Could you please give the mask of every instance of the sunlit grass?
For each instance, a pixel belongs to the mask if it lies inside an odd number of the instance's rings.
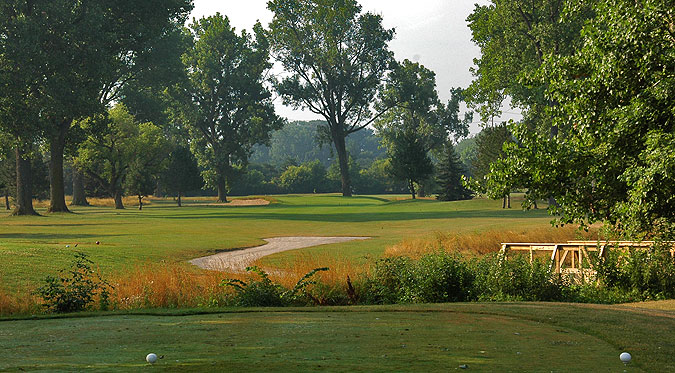
[[[507,229],[525,230],[548,228],[550,219],[544,211],[501,210],[499,201],[481,200],[453,202],[440,202],[429,200],[390,201],[394,196],[363,196],[346,198],[336,195],[273,196],[274,203],[263,206],[190,206],[178,208],[171,199],[152,199],[152,203],[141,211],[134,208],[116,210],[109,207],[72,207],[74,214],[60,214],[37,217],[0,217],[0,270],[3,286],[11,290],[33,285],[46,275],[68,266],[74,251],[84,251],[97,264],[104,275],[122,273],[139,264],[169,262],[180,262],[219,251],[261,245],[264,238],[284,236],[370,236],[368,240],[326,245],[276,254],[264,259],[261,264],[274,267],[277,263],[292,263],[297,255],[306,255],[313,258],[333,257],[358,264],[383,255],[386,248],[407,239],[428,238],[438,233],[452,235]]]

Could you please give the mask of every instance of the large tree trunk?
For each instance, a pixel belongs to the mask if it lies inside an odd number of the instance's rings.
[[[411,193],[413,201],[415,198],[416,200],[416,192],[414,184],[415,183],[411,180],[409,180],[409,189]]]
[[[122,199],[122,192],[119,190],[115,190],[114,193],[115,210],[116,209],[124,209],[124,207]]]
[[[182,207],[182,203],[181,198],[182,193],[180,192],[178,192],[177,205],[178,207]]]
[[[64,121],[60,126],[57,134],[50,139],[50,173],[50,205],[47,212],[70,212],[65,201],[63,163],[63,156],[66,136],[69,125],[70,124]]]
[[[346,149],[345,141],[345,137],[341,134],[333,133],[333,139],[336,150],[338,157],[341,176],[342,189],[342,193],[344,197],[351,197],[352,195],[350,174],[349,173],[349,168],[348,155]]]
[[[505,209],[506,207],[506,195],[504,195],[502,201],[502,208]]]
[[[83,174],[73,167],[73,173],[72,177],[73,181],[73,196],[72,200],[70,204],[77,206],[90,206],[86,198],[86,195],[84,187]]]
[[[6,188],[4,194],[4,198],[5,202],[6,210],[11,210],[11,208],[9,200],[9,193],[8,188]]]
[[[509,192],[507,195],[507,202],[508,204],[507,206],[510,210],[511,206],[511,197]]]
[[[34,209],[32,202],[32,180],[30,159],[25,159],[22,151],[18,146],[15,151],[16,159],[16,186],[17,190],[16,195],[15,208],[12,215],[39,215]]]
[[[217,186],[218,198],[217,202],[223,202],[223,203],[227,202],[227,196],[226,181],[224,175],[220,174],[218,174],[217,179]]]

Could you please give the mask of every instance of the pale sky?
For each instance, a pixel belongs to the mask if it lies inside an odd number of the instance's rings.
[[[408,59],[420,63],[436,73],[437,90],[442,101],[449,99],[449,92],[452,87],[467,87],[473,79],[469,69],[473,64],[473,59],[479,57],[481,50],[471,42],[471,33],[467,25],[466,18],[472,11],[476,2],[485,4],[485,0],[359,0],[364,11],[370,11],[381,15],[385,28],[395,28],[397,34],[389,46],[394,53],[397,60]],[[228,17],[235,28],[251,30],[257,19],[266,27],[272,18],[272,13],[266,9],[267,0],[194,0],[195,8],[191,16],[198,18],[219,12]],[[297,120],[324,119],[312,113],[294,110],[283,106],[278,98],[275,102],[278,114],[292,121]],[[471,133],[479,132],[478,123],[471,125]],[[518,118],[518,116],[506,114],[502,119]],[[474,122],[478,121],[478,115],[474,115]]]

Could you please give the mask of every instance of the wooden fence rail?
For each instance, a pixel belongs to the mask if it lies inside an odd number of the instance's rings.
[[[581,271],[589,271],[592,275],[595,271],[591,268],[583,268],[583,262],[584,258],[589,259],[589,252],[599,252],[599,257],[604,257],[605,253],[605,248],[617,248],[622,250],[637,249],[648,249],[654,245],[654,241],[644,241],[640,242],[624,241],[569,241],[565,243],[502,243],[501,251],[505,256],[510,251],[525,251],[529,252],[530,262],[532,262],[536,254],[542,252],[550,252],[551,267],[555,269],[556,273],[577,273]],[[671,255],[675,256],[675,242],[669,242],[673,245],[670,251]]]

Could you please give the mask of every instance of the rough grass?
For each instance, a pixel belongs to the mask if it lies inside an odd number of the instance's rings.
[[[82,370],[86,369],[134,371],[145,367],[144,357],[149,351],[165,356],[153,368],[164,370],[197,371],[241,370],[252,371],[449,371],[466,363],[472,371],[625,371],[666,372],[675,369],[671,354],[675,345],[672,334],[675,330],[675,312],[659,315],[637,312],[617,306],[595,306],[554,303],[498,303],[476,304],[459,303],[430,305],[285,309],[272,310],[246,309],[205,314],[203,310],[156,311],[152,314],[125,314],[57,319],[0,321],[0,370]],[[624,367],[617,357],[623,350],[633,354],[633,363]]]

